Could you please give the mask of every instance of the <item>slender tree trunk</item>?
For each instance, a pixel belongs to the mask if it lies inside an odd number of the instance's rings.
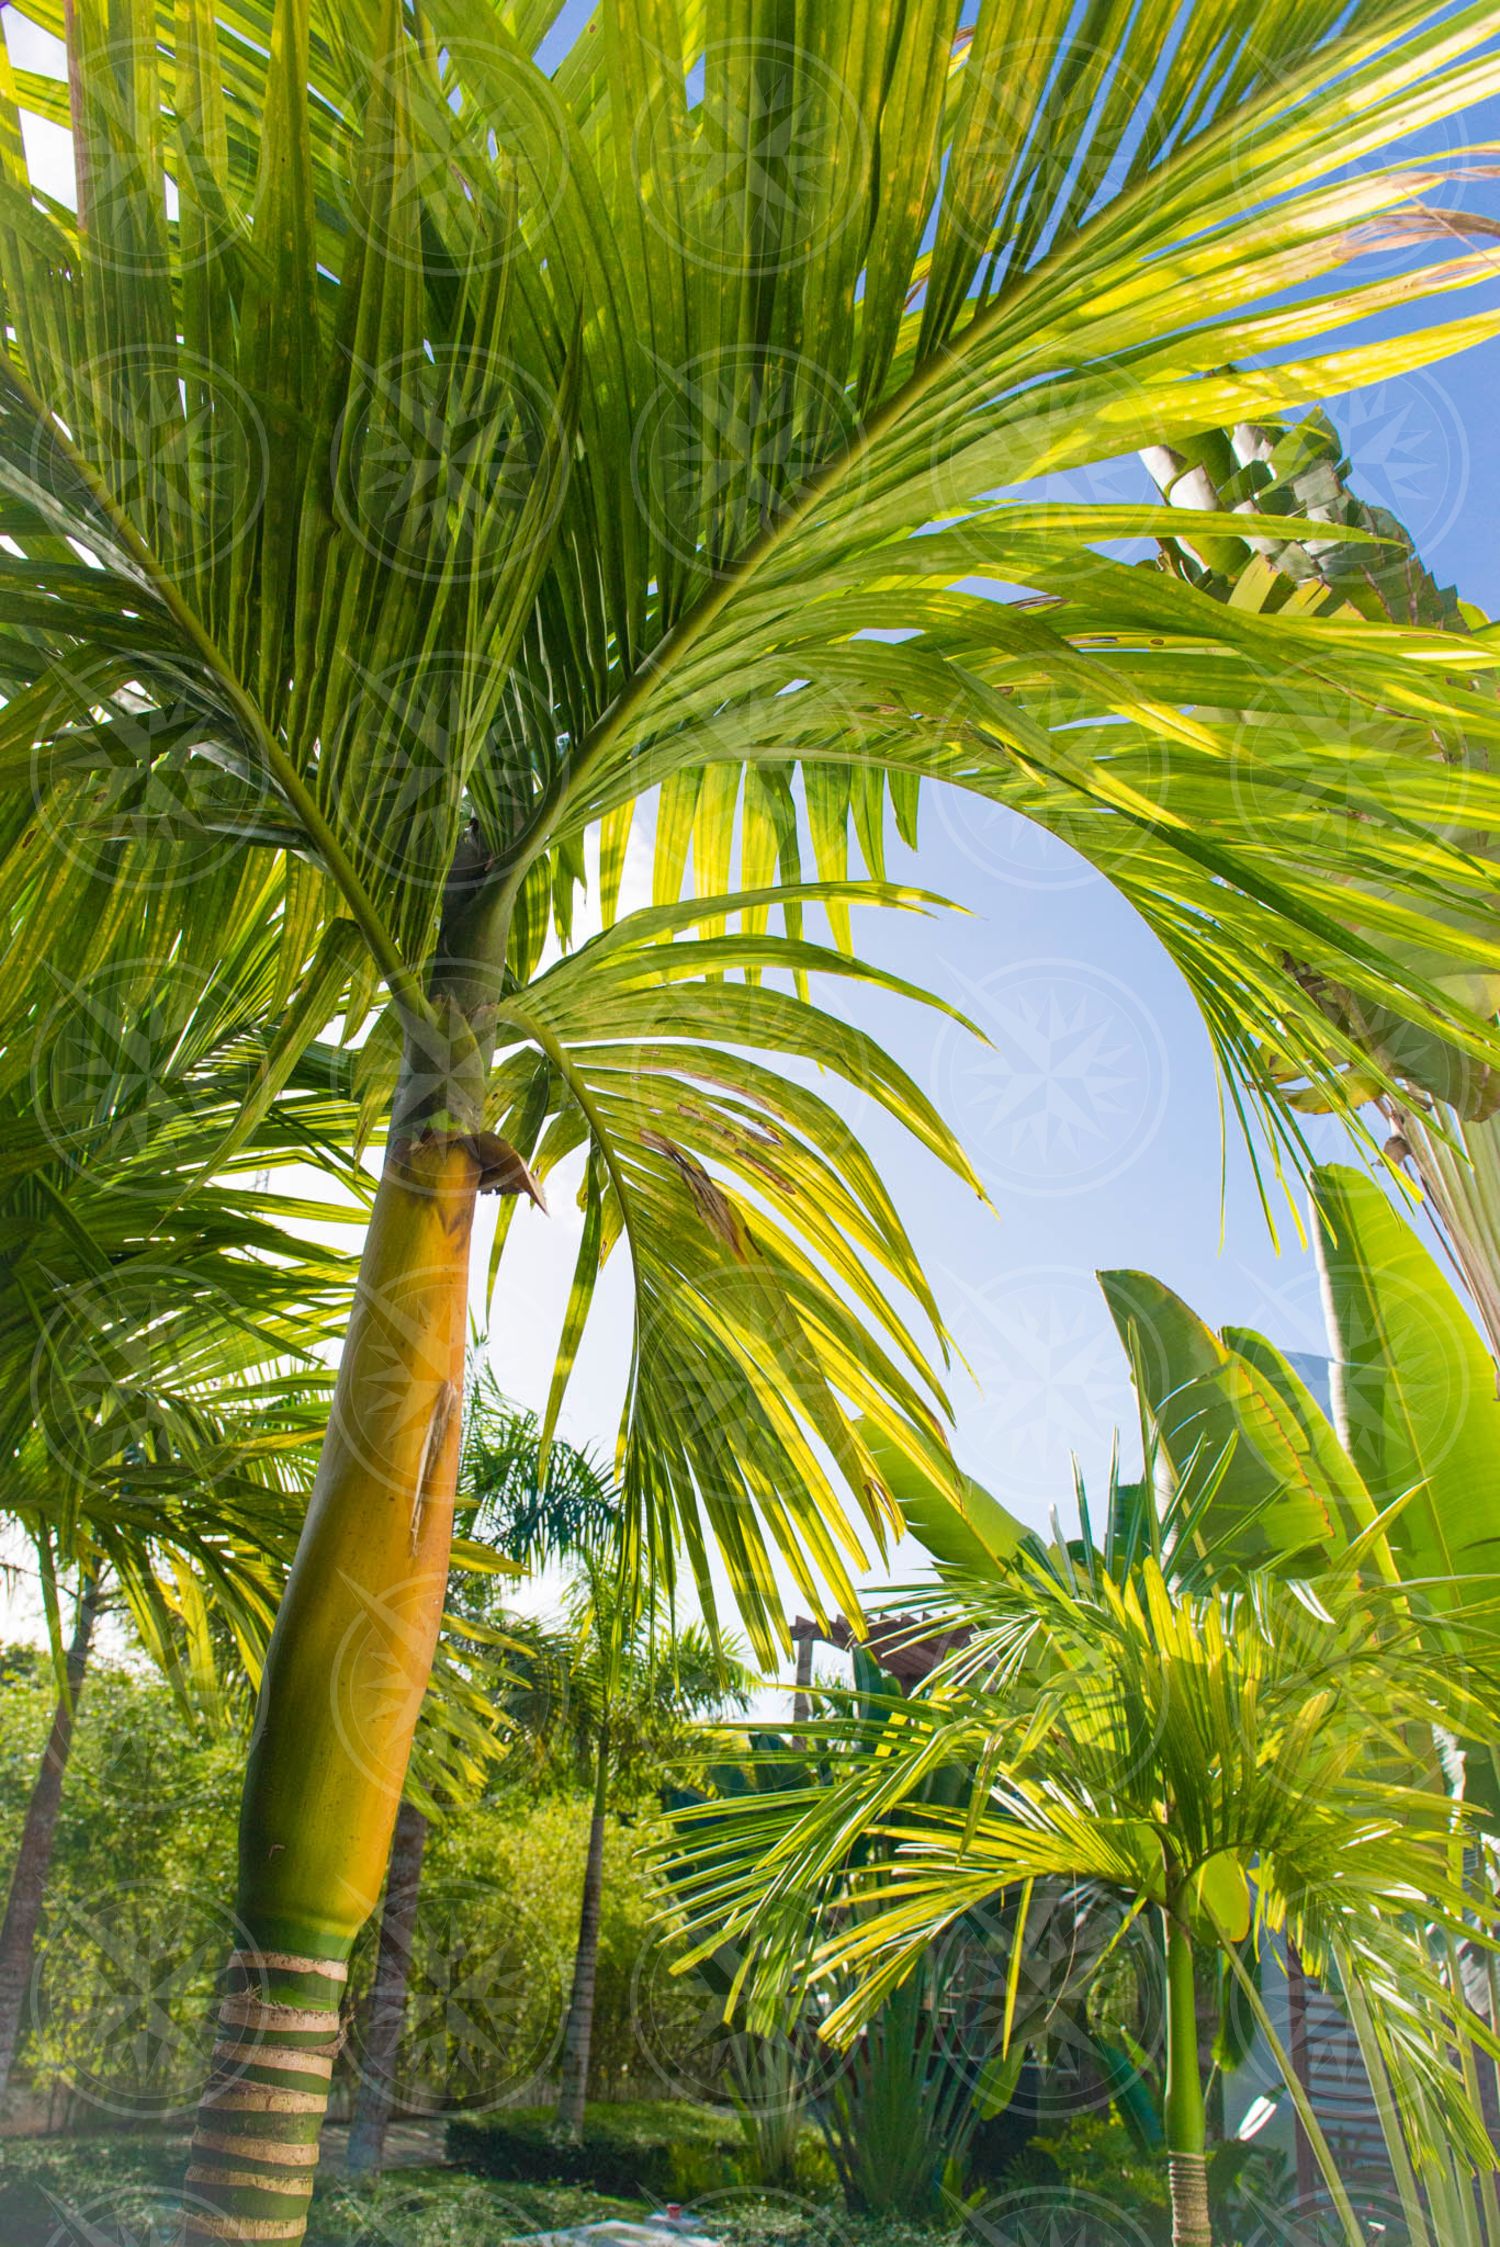
[[[191,2165],[190,2242],[301,2240],[340,2034],[339,2010],[352,1943],[380,1897],[416,1721],[438,1636],[447,1579],[459,1445],[471,1226],[485,1160],[473,1134],[452,1128],[453,1097],[446,1082],[437,1112],[421,1085],[401,1114],[430,1120],[394,1132],[370,1221],[325,1444],[305,1526],[270,1645],[256,1717],[241,1815],[238,1900],[243,1946],[232,1955],[211,2074],[200,2107]]]
[[[796,1663],[793,1720],[794,1727],[803,1728],[810,1722],[814,1643],[811,1630],[805,1636],[796,1636]]]
[[[570,2003],[564,2038],[561,2089],[557,2112],[558,2123],[573,2141],[581,2139],[584,2126],[596,1992],[602,1900],[605,1827],[609,1764],[609,1731],[607,1718],[600,1731],[592,1813]]]
[[[4,2099],[15,2059],[34,1962],[35,1944],[54,1846],[65,1773],[71,1751],[92,1635],[100,1605],[98,1579],[90,1577],[81,1586],[73,1637],[65,1659],[64,1681],[27,1809],[0,1930],[0,2099]]]
[[[396,2060],[405,2017],[423,1859],[428,1831],[428,1819],[408,1800],[403,1800],[398,1814],[391,1854],[375,1973],[369,2000],[362,2069],[346,2160],[347,2175],[361,2177],[377,2173],[382,2167],[386,2134],[394,2105]]]
[[[1311,2097],[1307,2024],[1307,1980],[1300,1954],[1295,1945],[1288,1941],[1286,1969],[1288,2010],[1288,2050],[1293,2070],[1303,2091]],[[1313,2149],[1300,2115],[1294,2115],[1296,2173],[1298,2203],[1310,2204],[1318,2188],[1319,2174]]]
[[[1174,2247],[1213,2247],[1207,2194],[1206,2119],[1199,2046],[1195,1980],[1192,1939],[1174,1912],[1168,1911],[1166,1929],[1167,2043],[1165,2114]]]

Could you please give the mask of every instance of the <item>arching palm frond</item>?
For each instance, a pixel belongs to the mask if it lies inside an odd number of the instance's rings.
[[[1154,1908],[1224,1956],[1253,1989],[1238,1950],[1247,1930],[1266,1951],[1291,1940],[1315,1972],[1335,1974],[1373,2036],[1415,2146],[1488,2165],[1485,2128],[1449,2058],[1456,2041],[1489,2051],[1493,2035],[1444,1972],[1442,1943],[1488,1939],[1493,1899],[1458,1877],[1454,1802],[1410,1763],[1410,1744],[1437,1726],[1469,1728],[1492,1705],[1493,1679],[1479,1700],[1389,1594],[1325,1579],[1315,1600],[1277,1575],[1252,1576],[1235,1592],[1174,1588],[1149,1556],[1126,1577],[1081,1572],[1057,1552],[1023,1558],[1000,1581],[942,1588],[942,1613],[969,1626],[966,1642],[906,1698],[891,1696],[869,1718],[843,1712],[813,1727],[819,1780],[693,1807],[676,1892],[705,1953],[729,1936],[746,1938],[751,2002],[769,2019],[789,1978],[838,1979],[844,1993],[829,2032],[847,2037],[963,1915],[1056,1880],[1087,1882],[1131,1914]]]
[[[307,1154],[345,1175],[353,1107],[332,1055],[309,1051],[257,1123],[242,1123],[263,1063],[261,983],[225,970],[217,987],[187,993],[164,970],[154,1006],[122,1023],[103,987],[89,1009],[65,993],[67,1020],[24,1080],[13,1044],[0,1105],[6,1151],[0,1186],[5,1252],[0,1258],[0,1444],[9,1463],[4,1506],[36,1550],[57,1643],[56,1576],[76,1568],[114,1580],[149,1651],[168,1673],[211,1692],[216,1646],[226,1649],[254,1684],[299,1531],[329,1406],[331,1350],[348,1317],[355,1271],[348,1253],[317,1241],[359,1214],[358,1203],[330,1204],[247,1175]],[[233,1131],[245,1137],[238,1167],[204,1185],[202,1174]],[[274,973],[274,935],[259,950]]]
[[[6,289],[14,330],[4,397],[12,839],[4,892],[89,975],[154,878],[195,939],[254,909],[266,876],[226,839],[291,855],[284,972],[307,997],[300,1033],[338,985],[356,1017],[381,976],[413,1004],[444,913],[461,952],[505,942],[522,979],[550,911],[567,927],[587,826],[603,820],[605,905],[615,896],[631,804],[661,782],[660,885],[723,891],[735,827],[751,884],[798,858],[786,774],[800,760],[820,871],[843,872],[850,824],[878,872],[887,781],[906,826],[923,773],[980,789],[1065,832],[1099,810],[1097,856],[1183,964],[1234,1073],[1259,1090],[1272,1029],[1336,1100],[1341,1045],[1285,958],[1487,1056],[1491,1040],[1394,942],[1422,930],[1476,970],[1494,970],[1485,876],[1440,831],[1449,801],[1426,756],[1431,737],[1495,723],[1472,649],[1459,679],[1434,672],[1430,639],[1299,615],[1210,614],[1098,547],[1163,527],[1151,508],[1048,503],[1041,478],[1425,361],[1491,333],[1490,311],[1319,356],[1286,356],[1393,307],[1482,284],[1491,267],[1412,223],[1443,167],[1372,161],[1404,135],[1431,132],[1498,81],[1490,7],[1435,18],[1409,0],[1277,9],[1237,36],[1214,7],[1143,8],[1081,27],[1049,5],[1020,38],[999,0],[961,27],[954,0],[788,21],[767,3],[735,34],[609,4],[548,73],[531,58],[552,14],[433,5],[422,16],[266,3],[178,18],[137,0],[124,38],[103,8],[31,0],[29,18],[68,39],[74,85],[23,71],[6,128]],[[76,139],[77,215],[30,185],[19,108],[68,124]],[[88,879],[113,908],[81,923],[54,850],[30,850],[39,808],[50,835],[131,836]],[[1268,849],[1261,813],[1284,807],[1289,783],[1353,794],[1361,817],[1336,841],[1309,825]],[[1281,754],[1226,802],[1224,759],[1273,691]],[[1380,856],[1390,901],[1352,926],[1323,910],[1325,883]],[[1357,749],[1375,710],[1399,730],[1397,787],[1363,787]],[[1341,277],[1381,228],[1404,241],[1407,270]],[[1497,805],[1479,780],[1465,794],[1467,825],[1492,833]],[[193,851],[209,870],[179,896]]]

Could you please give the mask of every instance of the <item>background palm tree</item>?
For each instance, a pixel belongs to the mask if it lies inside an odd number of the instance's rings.
[[[608,1476],[587,1454],[552,1440],[543,1455],[536,1417],[503,1405],[490,1377],[469,1431],[466,1454],[482,1530],[511,1558],[533,1571],[558,1566],[573,1573],[571,1631],[521,1636],[520,1676],[506,1706],[520,1734],[541,1754],[543,1770],[589,1793],[591,1809],[572,1983],[564,2032],[557,2121],[570,2138],[581,2139],[588,2089],[602,1912],[607,1821],[612,1794],[633,1802],[661,1787],[663,1771],[682,1758],[695,1725],[745,1701],[750,1676],[723,1645],[697,1626],[664,1630],[648,1585],[639,1585],[627,1571],[619,1493]]]
[[[1238,361],[1485,276],[1466,257],[1264,306],[1346,263],[1356,222],[1402,218],[1426,182],[1361,160],[1500,81],[1482,5],[1437,22],[1411,0],[1261,10],[1251,39],[1227,38],[1218,5],[1137,10],[1084,43],[1064,11],[1044,15],[1018,58],[1002,0],[962,27],[954,0],[891,20],[848,4],[786,21],[771,0],[730,40],[614,1],[548,75],[532,59],[555,11],[287,0],[217,12],[133,1],[128,38],[102,0],[27,11],[67,40],[69,79],[0,84],[0,249],[6,823],[0,883],[29,1046],[48,1043],[43,971],[141,1000],[162,958],[210,962],[248,926],[277,932],[277,986],[243,1130],[334,1016],[360,1044],[356,1088],[387,1149],[315,1496],[272,1646],[251,1760],[240,1905],[256,1943],[225,2016],[235,2078],[210,2087],[194,2180],[234,2225],[296,2228],[320,2122],[330,2025],[354,1933],[377,1899],[442,1605],[458,1454],[470,1236],[478,1191],[527,1192],[563,1153],[587,1147],[584,1238],[559,1361],[565,1379],[605,1252],[626,1243],[636,1326],[620,1464],[629,1551],[667,1579],[680,1537],[705,1598],[715,1535],[763,1659],[780,1628],[772,1546],[805,1597],[844,1600],[864,1543],[821,1460],[830,1456],[870,1537],[893,1517],[856,1419],[938,1467],[940,1398],[888,1288],[933,1309],[882,1183],[828,1104],[744,1051],[822,1059],[959,1162],[919,1094],[850,1028],[755,979],[835,965],[797,933],[794,769],[823,875],[843,871],[850,827],[878,871],[888,798],[909,833],[920,777],[952,779],[1064,828],[1081,802],[1110,808],[1099,860],[1184,966],[1237,1083],[1269,1101],[1271,1034],[1338,1099],[1349,1042],[1286,963],[1299,962],[1487,1061],[1494,1030],[1386,941],[1396,923],[1489,973],[1488,876],[1438,835],[1431,741],[1475,724],[1473,686],[1431,667],[1422,637],[1236,614],[1094,550],[1157,524],[1152,510],[1050,509],[1008,484],[1418,362],[1490,332],[1491,314],[1240,375]],[[1304,777],[1343,772],[1350,710],[1391,712],[1417,821],[1369,790],[1350,834],[1272,856],[1224,793],[1224,751],[1273,666],[1297,677],[1288,727]],[[549,919],[566,936],[591,833],[611,917],[634,803],[656,787],[659,887],[674,896],[690,860],[699,903],[632,920],[538,974]],[[394,1691],[355,1748],[337,1718],[348,1663],[384,1630]],[[76,210],[32,186],[20,104],[72,132]],[[1327,878],[1380,856],[1382,895],[1329,916]],[[1467,778],[1465,820],[1492,826],[1500,791]],[[975,591],[976,576],[1031,589],[1003,605]]]
[[[225,1672],[256,1682],[315,1467],[331,1382],[323,1353],[346,1321],[355,1268],[346,1254],[308,1241],[309,1222],[334,1213],[308,1198],[194,1180],[238,1114],[244,1095],[247,1024],[254,1020],[253,961],[225,962],[219,988],[177,1011],[167,977],[156,1007],[132,1023],[133,1068],[110,1067],[88,1019],[76,1023],[48,1056],[49,1102],[40,1112],[23,1085],[0,1092],[8,1159],[0,1186],[0,1351],[5,1401],[0,1427],[8,1468],[4,1509],[35,1559],[60,1695],[27,1810],[0,1929],[0,2095],[16,2056],[86,1664],[106,1595],[114,1595],[144,1648],[179,1691],[218,1709]],[[242,1168],[313,1146],[348,1115],[317,1055],[308,1055],[242,1150]],[[74,1628],[65,1645],[60,1600],[69,1577],[77,1584]]]

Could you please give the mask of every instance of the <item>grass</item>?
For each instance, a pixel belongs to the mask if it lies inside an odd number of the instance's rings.
[[[183,2137],[124,2133],[87,2137],[0,2141],[0,2239],[6,2247],[76,2247],[91,2239],[120,2247],[172,2236],[169,2215],[186,2160]],[[330,2178],[319,2188],[307,2247],[508,2247],[511,2240],[611,2219],[643,2221],[653,2204],[560,2185],[493,2183],[445,2168],[397,2170],[367,2189]],[[691,2206],[709,2235],[729,2247],[936,2247],[935,2233],[881,2220],[851,2217],[820,2199],[737,2187],[706,2193]]]

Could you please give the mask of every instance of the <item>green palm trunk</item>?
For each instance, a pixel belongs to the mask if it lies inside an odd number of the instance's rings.
[[[212,2076],[202,2099],[188,2182],[200,2204],[188,2223],[191,2239],[294,2241],[302,2237],[339,2035],[339,2010],[351,1947],[380,1894],[417,1717],[437,1641],[447,1580],[459,1445],[471,1227],[482,1164],[464,1137],[431,1133],[393,1142],[370,1221],[355,1305],[309,1515],[273,1635],[259,1702],[241,1819],[238,1910],[248,1941],[232,1958]]]
[[[1192,1938],[1174,1911],[1166,1913],[1167,2066],[1164,2107],[1173,2229],[1173,2247],[1213,2247],[1207,2192],[1205,2103],[1201,2071]]]

